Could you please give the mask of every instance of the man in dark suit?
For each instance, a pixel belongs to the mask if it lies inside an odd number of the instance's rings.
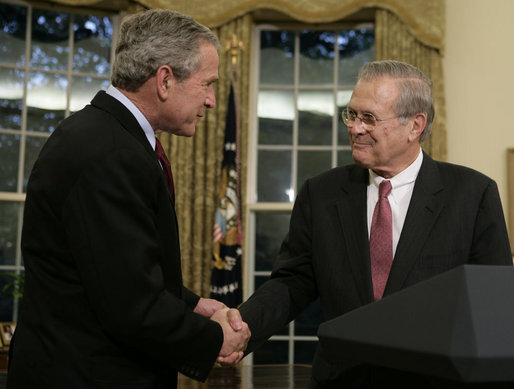
[[[430,80],[413,66],[393,60],[368,63],[361,71],[347,109],[343,113],[343,120],[347,125],[355,164],[332,169],[307,181],[298,194],[291,217],[289,230],[274,266],[271,278],[239,309],[253,334],[247,351],[252,350],[293,319],[319,296],[324,320],[329,320],[421,281],[463,264],[513,265],[502,208],[496,184],[489,178],[469,168],[435,161],[421,150],[420,144],[430,133],[434,112]],[[411,387],[425,387],[405,375],[397,375],[392,371],[360,365],[351,361],[344,365],[328,361],[318,346],[313,365],[311,388],[367,388],[408,382]],[[393,190],[383,199],[388,203],[389,236],[378,238],[378,253],[370,242],[375,240],[375,212],[380,184],[388,180]]]
[[[129,17],[122,25],[109,89],[98,93],[87,107],[63,121],[46,143],[35,165],[28,184],[25,207],[22,243],[26,279],[22,313],[17,328],[8,381],[8,388],[176,388],[177,371],[198,380],[205,380],[219,354],[234,362],[240,358],[249,336],[246,323],[237,322],[237,315],[214,300],[200,298],[182,285],[178,230],[170,182],[165,177],[166,162],[160,163],[155,151],[159,144],[155,136],[157,131],[166,131],[176,135],[193,136],[196,124],[208,109],[215,106],[213,84],[218,78],[218,41],[211,31],[188,17],[171,11],[153,10]],[[236,319],[229,324],[228,313]]]

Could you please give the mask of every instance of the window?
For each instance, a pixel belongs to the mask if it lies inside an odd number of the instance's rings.
[[[341,111],[348,104],[359,69],[366,63],[374,59],[374,32],[372,24],[355,26],[337,26],[316,30],[306,30],[301,27],[283,29],[264,25],[256,27],[257,48],[254,63],[259,63],[257,74],[252,85],[255,95],[255,100],[252,134],[250,140],[248,207],[247,284],[249,295],[269,278],[272,267],[272,262],[288,229],[290,213],[296,193],[306,179],[330,168],[352,162],[351,151],[346,127],[340,118]],[[311,363],[317,340],[317,327],[321,320],[320,301],[314,303],[291,324],[273,337],[253,354],[253,363]]]
[[[72,13],[52,9],[33,7],[23,1],[0,2],[0,289],[14,280],[4,274],[23,274],[23,264],[20,248],[23,206],[27,182],[33,165],[44,143],[62,119],[85,106],[99,89],[106,89],[109,83],[113,33],[117,19],[113,15]],[[0,321],[17,320],[19,300],[3,292],[0,296]]]

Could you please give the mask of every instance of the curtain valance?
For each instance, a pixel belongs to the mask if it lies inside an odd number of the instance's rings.
[[[440,52],[444,52],[445,7],[444,0],[314,0],[208,0],[139,0],[138,3],[150,8],[164,8],[176,10],[194,17],[197,21],[210,27],[218,27],[238,17],[255,10],[264,9],[272,9],[283,13],[297,20],[308,23],[323,23],[334,22],[365,8],[374,7],[389,10],[398,16],[408,27],[410,31],[419,41],[428,46],[436,49]],[[102,2],[98,0],[52,0],[56,3],[79,6],[92,5]]]

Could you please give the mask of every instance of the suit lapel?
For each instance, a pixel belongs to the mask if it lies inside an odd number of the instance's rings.
[[[104,91],[99,91],[91,102],[91,105],[108,113],[121,124],[122,127],[140,143],[147,153],[151,155],[154,160],[156,165],[162,170],[156,154],[152,148],[144,132],[139,123],[134,116],[123,104],[113,97],[108,94]],[[171,204],[174,210],[174,200],[168,190]]]
[[[363,304],[373,301],[371,275],[369,255],[369,246],[367,228],[367,199],[368,171],[355,165],[350,171],[350,175],[349,180],[343,180],[343,196],[337,203],[337,209],[343,232],[346,248],[347,246],[347,255]]]
[[[128,132],[144,147],[146,151],[153,155],[157,159],[155,153],[146,137],[143,130],[134,116],[123,104],[113,97],[109,95],[104,91],[99,91],[90,103],[92,105],[108,113],[118,120],[124,129]]]
[[[414,264],[419,258],[420,253],[429,234],[434,224],[444,207],[444,203],[438,198],[437,193],[444,189],[435,163],[428,155],[424,154],[424,158],[422,166],[416,180],[412,196],[395,255],[391,270],[384,294],[387,294],[401,289],[408,275]]]

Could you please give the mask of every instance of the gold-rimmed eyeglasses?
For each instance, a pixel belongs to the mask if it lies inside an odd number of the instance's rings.
[[[360,116],[354,111],[350,109],[346,108],[342,112],[341,116],[343,121],[348,127],[352,127],[355,125],[355,121],[358,119],[362,122],[366,129],[371,130],[375,128],[377,124],[377,122],[381,122],[397,118],[400,116],[389,117],[391,118],[380,119],[376,118],[373,114],[369,113],[364,113]]]

